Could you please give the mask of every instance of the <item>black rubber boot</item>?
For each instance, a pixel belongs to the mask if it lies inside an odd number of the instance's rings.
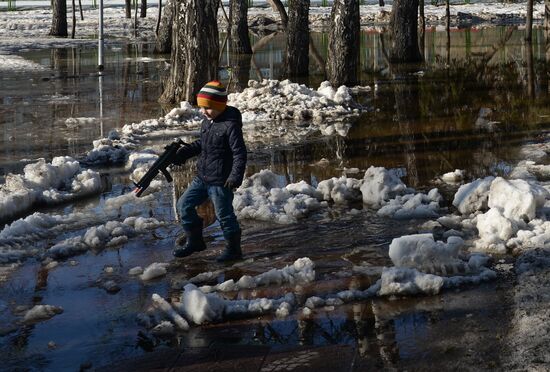
[[[221,263],[225,262],[234,261],[242,259],[241,242],[241,231],[225,237],[226,239],[226,247],[224,252],[220,256],[216,258],[216,261]]]
[[[196,226],[191,228],[187,233],[186,231],[187,238],[185,244],[182,245],[184,239],[178,238],[176,241],[175,248],[173,252],[173,255],[178,258],[182,258],[190,255],[193,253],[202,251],[206,249],[206,245],[203,239],[202,230],[202,226]]]

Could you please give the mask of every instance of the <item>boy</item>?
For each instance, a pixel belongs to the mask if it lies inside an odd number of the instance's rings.
[[[179,258],[207,249],[202,236],[202,220],[197,213],[195,207],[201,204],[209,197],[212,201],[215,209],[216,217],[220,223],[226,243],[225,251],[217,259],[218,263],[241,259],[242,255],[240,243],[241,239],[241,230],[232,206],[234,189],[241,185],[244,175],[247,158],[247,152],[242,133],[242,120],[240,111],[236,108],[227,105],[227,93],[223,85],[218,81],[211,81],[204,86],[197,95],[197,103],[208,120],[203,123],[199,139],[178,151],[178,158],[175,164],[181,164],[187,159],[198,155],[197,170],[197,175],[176,204],[187,239],[183,246],[177,243],[173,255]]]

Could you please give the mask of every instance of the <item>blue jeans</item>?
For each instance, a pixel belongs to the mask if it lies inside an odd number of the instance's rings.
[[[225,238],[227,238],[241,231],[232,205],[234,195],[231,189],[221,186],[209,185],[202,181],[199,177],[195,177],[187,189],[177,202],[177,209],[179,213],[184,231],[189,232],[194,226],[202,226],[202,220],[197,213],[195,207],[201,204],[209,198],[210,198],[214,206],[216,217],[220,224]]]

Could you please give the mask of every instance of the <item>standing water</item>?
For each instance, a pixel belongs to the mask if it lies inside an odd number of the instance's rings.
[[[451,292],[436,296],[393,301],[378,299],[337,306],[328,305],[317,309],[312,318],[293,313],[281,320],[270,315],[198,327],[169,338],[150,337],[135,320],[137,314],[148,311],[153,293],[175,298],[181,292],[178,284],[203,272],[215,273],[200,283],[210,285],[283,267],[304,256],[315,261],[316,282],[298,287],[287,285],[225,293],[226,299],[278,298],[295,291],[299,301],[348,289],[366,288],[376,280],[382,267],[391,265],[386,249],[393,238],[419,231],[424,220],[400,221],[381,218],[360,204],[334,208],[328,213],[312,216],[295,224],[282,226],[267,222],[243,221],[246,262],[228,267],[216,265],[212,259],[222,247],[223,239],[216,224],[205,229],[213,249],[179,263],[171,259],[171,243],[179,231],[173,211],[174,193],[169,186],[155,199],[149,199],[138,206],[122,205],[109,217],[115,220],[130,216],[154,217],[166,224],[116,248],[90,250],[48,268],[37,260],[28,259],[0,285],[0,348],[3,366],[8,369],[75,370],[114,364],[125,358],[135,358],[153,350],[189,350],[268,346],[282,351],[303,346],[340,346],[343,357],[354,351],[357,371],[410,366],[425,367],[426,356],[431,354],[430,364],[445,366],[445,358],[432,356],[442,352],[452,364],[469,354],[471,367],[489,368],[499,361],[498,343],[486,342],[482,331],[499,325],[509,314],[496,311],[502,296],[496,284],[479,285],[460,294]],[[317,132],[297,142],[249,144],[251,153],[247,176],[268,168],[289,182],[306,181],[312,185],[355,168],[363,171],[372,165],[404,169],[406,185],[425,191],[436,184],[451,195],[457,189],[437,183],[438,176],[456,169],[465,170],[468,180],[489,175],[507,175],[521,156],[521,146],[541,140],[550,124],[548,67],[541,34],[536,31],[532,54],[527,53],[520,30],[499,27],[482,29],[459,29],[451,34],[451,48],[447,53],[445,33],[427,32],[424,66],[399,72],[385,62],[381,33],[367,31],[362,34],[361,81],[366,88],[355,97],[367,110],[346,131],[327,136]],[[152,54],[152,45],[117,45],[106,50],[106,73],[101,79],[95,72],[96,55],[93,49],[56,49],[20,53],[46,69],[29,73],[0,73],[1,88],[0,117],[0,173],[19,172],[28,161],[62,155],[80,156],[91,148],[92,141],[125,124],[162,116],[165,112],[156,101],[161,92],[160,78],[165,72],[167,61]],[[64,216],[81,212],[94,223],[42,238],[34,247],[38,249],[84,233],[87,227],[108,221],[95,221],[87,211],[102,207],[107,199],[126,194],[131,188],[123,169],[108,169],[112,186],[100,196],[47,210]],[[278,34],[254,55],[247,79],[281,79],[284,37]],[[169,278],[143,282],[127,273],[132,268],[154,262],[170,262]],[[43,323],[21,322],[22,316],[36,304],[51,304],[63,308],[63,313]],[[307,84],[315,88],[322,82],[321,66],[312,61]],[[327,34],[311,35],[322,58],[326,58]],[[191,173],[186,169],[175,184],[177,197]],[[478,355],[486,355],[485,364],[476,365]],[[481,332],[478,338],[469,336],[470,329]],[[229,64],[229,56],[224,53],[223,65]],[[226,82],[230,79],[228,70],[223,71]]]

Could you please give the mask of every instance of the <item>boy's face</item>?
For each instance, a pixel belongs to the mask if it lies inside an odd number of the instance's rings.
[[[221,114],[221,112],[217,110],[210,108],[201,107],[200,109],[201,113],[207,117],[208,119],[213,120]]]

